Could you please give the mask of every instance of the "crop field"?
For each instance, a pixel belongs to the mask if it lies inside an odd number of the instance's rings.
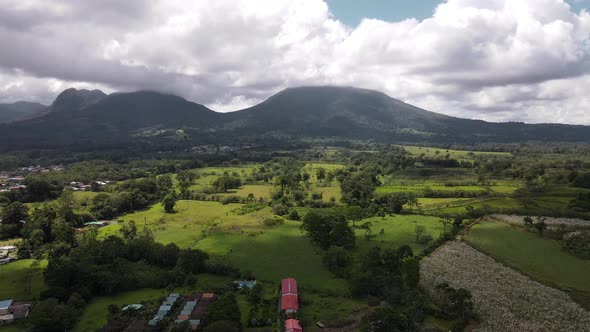
[[[448,155],[452,158],[459,160],[473,160],[475,156],[493,156],[497,157],[506,156],[511,156],[511,153],[501,152],[492,152],[472,151],[452,150],[429,147],[405,146],[400,146],[413,155],[419,155],[423,154],[427,157],[445,156]]]
[[[416,243],[415,227],[419,225],[425,227],[427,232],[435,239],[442,233],[443,229],[442,223],[438,222],[439,218],[430,216],[410,215],[398,215],[394,216],[388,216],[384,218],[378,217],[365,219],[357,223],[357,226],[370,221],[372,234],[377,236],[369,242],[365,237],[366,231],[363,229],[356,229],[356,244],[360,252],[365,252],[375,246],[379,246],[384,249],[388,248],[392,248],[396,249],[403,245],[409,245],[417,254],[430,244],[420,244]],[[383,234],[379,233],[383,230]]]
[[[536,234],[515,228],[505,223],[497,221],[485,221],[474,225],[466,238],[468,242],[483,252],[522,271],[543,282],[561,287],[590,293],[590,283],[588,277],[590,273],[590,261],[581,259],[562,251],[560,245],[557,241],[541,237]]]
[[[472,293],[475,309],[481,321],[477,331],[573,331],[589,331],[590,323],[590,313],[577,304],[565,293],[559,290],[545,286],[509,268],[462,242],[452,242],[445,245],[431,255],[421,261],[421,284],[428,292],[433,292],[436,286],[442,282],[448,282],[453,288],[465,288]]]
[[[0,290],[1,298],[12,298],[16,300],[22,301],[39,299],[39,293],[46,289],[43,279],[43,271],[47,265],[47,260],[36,261],[32,259],[24,259],[0,266]],[[39,266],[31,266],[35,262],[39,262]]]
[[[404,192],[410,192],[419,193],[427,190],[451,192],[456,191],[475,192],[479,192],[486,191],[486,189],[482,187],[469,185],[465,186],[446,186],[442,183],[430,182],[425,183],[410,183],[403,185],[393,185],[378,187],[376,191],[379,193]]]

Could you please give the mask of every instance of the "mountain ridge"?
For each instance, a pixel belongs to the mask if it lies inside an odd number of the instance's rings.
[[[106,94],[99,90],[77,90],[72,88],[63,91],[43,114],[28,119],[0,125],[0,140],[18,148],[62,147],[74,144],[115,145],[135,141],[190,141],[194,143],[220,143],[244,141],[267,141],[273,139],[336,138],[340,139],[369,140],[386,143],[411,142],[432,142],[455,143],[546,141],[581,142],[590,142],[590,127],[579,125],[555,124],[526,124],[522,122],[499,123],[453,117],[425,110],[403,102],[378,91],[348,87],[324,86],[306,86],[286,89],[251,107],[230,113],[220,113],[175,95],[151,91],[142,91]],[[8,149],[0,144],[0,149]]]

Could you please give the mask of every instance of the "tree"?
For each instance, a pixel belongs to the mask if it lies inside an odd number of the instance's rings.
[[[166,213],[171,213],[175,210],[174,209],[176,202],[176,198],[174,194],[172,193],[168,193],[164,198],[162,201],[163,206]]]
[[[224,331],[239,331],[241,319],[240,310],[235,296],[232,292],[224,294],[210,305],[206,317],[206,321],[210,322],[207,331],[213,331],[217,332]],[[224,321],[232,324],[233,325],[225,324],[223,325],[225,330],[217,329],[212,329],[211,327],[214,323],[220,321]],[[237,329],[227,329],[230,325]]]
[[[238,189],[241,185],[241,179],[238,177],[225,175],[215,180],[212,185],[217,191],[222,192],[226,192],[230,189]]]
[[[419,261],[415,258],[410,258],[403,261],[402,268],[402,273],[404,282],[408,287],[415,288],[418,286],[420,279],[420,268]]]
[[[352,255],[348,251],[343,248],[333,246],[328,249],[325,254],[323,258],[323,263],[326,268],[333,273],[338,277],[345,277],[347,273],[347,269],[351,266],[352,262]]]
[[[452,219],[448,216],[446,216],[441,218],[440,217],[439,221],[443,226],[443,235],[445,235],[447,234],[446,227],[452,224]]]
[[[206,326],[203,330],[203,332],[239,332],[240,330],[235,322],[229,321],[216,321]]]
[[[362,220],[363,216],[363,209],[359,206],[349,206],[345,208],[345,212],[346,218],[352,221],[354,226],[356,221],[358,221]]]
[[[416,239],[416,243],[419,243],[419,239],[426,233],[426,227],[422,225],[417,225],[415,228]]]
[[[308,234],[314,243],[318,244],[322,249],[327,249],[332,246],[338,246],[346,248],[352,248],[355,244],[355,237],[354,232],[350,227],[342,214],[336,211],[330,210],[325,210],[315,209],[308,212],[304,217],[302,222],[301,229]]]
[[[321,167],[317,169],[316,174],[317,179],[320,183],[327,178],[326,177],[326,170],[323,168]]]
[[[137,235],[137,229],[136,224],[134,220],[131,220],[123,224],[119,231],[123,236],[124,239],[134,239]]]
[[[158,176],[156,181],[158,190],[160,193],[161,197],[169,192],[173,187],[173,181],[171,176],[167,174],[163,175]]]
[[[545,218],[539,218],[539,221],[534,224],[534,226],[541,236],[542,236],[544,232],[547,228],[548,227],[545,221]]]
[[[342,200],[344,202],[351,206],[356,205],[363,207],[368,207],[375,193],[377,180],[375,176],[367,172],[359,172],[347,177],[341,182]]]
[[[19,230],[23,227],[24,223],[29,217],[29,210],[27,206],[20,202],[13,202],[1,210],[0,215],[0,221],[6,233],[0,235],[4,237],[15,237],[19,235]],[[9,227],[4,228],[4,226],[13,226]]]

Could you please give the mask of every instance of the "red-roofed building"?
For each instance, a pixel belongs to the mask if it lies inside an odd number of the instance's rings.
[[[288,294],[293,294],[297,295],[298,293],[296,280],[292,278],[287,278],[282,280],[281,291],[283,295]]]
[[[285,315],[289,316],[297,312],[299,308],[298,303],[298,296],[295,294],[286,294],[282,296],[281,301],[281,310],[285,311]]]
[[[285,322],[285,332],[301,332],[303,331],[301,326],[299,320],[291,319],[287,319]]]

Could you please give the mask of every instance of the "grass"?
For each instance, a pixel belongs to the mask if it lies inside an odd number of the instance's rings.
[[[218,258],[226,259],[244,271],[251,271],[260,279],[274,282],[288,276],[297,277],[303,285],[324,290],[347,293],[348,289],[345,280],[336,279],[323,267],[320,254],[299,229],[300,223],[286,220],[285,224],[271,228],[263,225],[263,220],[273,215],[269,208],[245,215],[236,215],[232,211],[242,206],[241,204],[233,204],[223,205],[217,202],[179,201],[176,208],[177,213],[166,214],[159,203],[147,210],[127,215],[120,219],[126,221],[135,220],[140,232],[145,224],[153,233],[156,241],[166,244],[174,242],[182,248],[196,247]],[[100,229],[100,236],[118,235],[121,225],[111,225]]]
[[[484,252],[526,273],[543,282],[563,288],[576,290],[590,293],[590,283],[587,278],[590,274],[590,261],[581,259],[563,251],[558,241],[540,237],[539,235],[521,230],[501,222],[491,221],[487,221],[479,223],[472,227],[467,237],[468,242]]]
[[[264,281],[276,282],[286,277],[295,277],[303,287],[326,290],[342,294],[348,294],[348,288],[345,280],[334,278],[331,273],[322,266],[322,257],[318,249],[310,243],[309,239],[300,232],[298,222],[286,221],[284,225],[276,226],[260,233],[250,235],[235,233],[215,233],[202,240],[197,244],[198,248],[232,263],[239,267],[243,271],[252,271],[257,278]]]
[[[432,182],[433,183],[414,183],[403,185],[390,185],[386,186],[378,187],[376,191],[378,193],[407,192],[411,192],[418,193],[429,189],[433,191],[437,191],[452,192],[456,191],[475,192],[482,192],[487,190],[484,187],[468,185],[462,186],[445,186],[444,184]]]
[[[214,232],[257,232],[264,227],[261,222],[271,215],[270,207],[247,215],[236,215],[231,211],[242,206],[242,204],[231,204],[223,205],[217,202],[210,202],[181,200],[177,202],[174,213],[165,213],[161,204],[156,204],[146,210],[126,215],[119,220],[126,222],[131,220],[135,221],[140,231],[146,226],[152,231],[156,240],[165,244],[174,242],[180,247],[192,247],[209,233]],[[118,235],[121,224],[115,224],[100,229],[101,236]]]
[[[506,152],[494,152],[472,151],[452,150],[429,147],[405,146],[400,146],[413,155],[419,155],[423,154],[427,157],[436,157],[438,156],[442,158],[448,154],[451,158],[459,160],[473,160],[477,156],[498,156],[496,157],[505,156],[511,156],[511,154]]]
[[[430,216],[410,215],[398,215],[396,216],[388,216],[384,219],[379,217],[369,218],[355,224],[360,225],[368,221],[372,224],[371,228],[373,233],[377,237],[368,242],[365,237],[365,230],[361,229],[356,229],[357,247],[360,252],[365,252],[375,246],[379,246],[384,249],[388,248],[392,248],[396,249],[403,245],[409,245],[417,254],[430,244],[416,244],[415,231],[416,226],[420,225],[425,227],[427,233],[431,235],[435,239],[443,232],[442,224],[438,222],[439,218]],[[384,235],[379,235],[382,229],[384,230]]]
[[[33,269],[30,265],[37,260],[29,259],[24,259],[0,266],[0,298],[12,298],[18,301],[36,300],[39,299],[40,292],[46,289],[43,279],[43,271],[47,265],[47,260],[36,261],[40,263],[37,268]],[[32,275],[30,287],[30,293],[27,289],[27,275],[32,272]]]
[[[345,323],[351,314],[355,311],[366,306],[366,301],[344,297],[335,296],[333,297],[328,297],[313,293],[306,292],[302,289],[300,296],[300,304],[302,321],[305,325],[306,330],[314,331],[317,327],[314,322],[320,321],[330,327],[340,326]]]
[[[91,300],[86,307],[78,323],[73,331],[94,331],[98,330],[106,324],[108,320],[108,305],[115,304],[121,307],[128,304],[143,303],[158,299],[171,293],[165,289],[142,289],[133,291],[126,292],[110,296],[105,296],[97,297]],[[185,289],[183,288],[174,290],[174,292],[179,292],[184,295],[198,291],[209,291],[214,288],[222,287],[230,280],[224,277],[209,275],[197,275],[197,285],[195,289]]]

